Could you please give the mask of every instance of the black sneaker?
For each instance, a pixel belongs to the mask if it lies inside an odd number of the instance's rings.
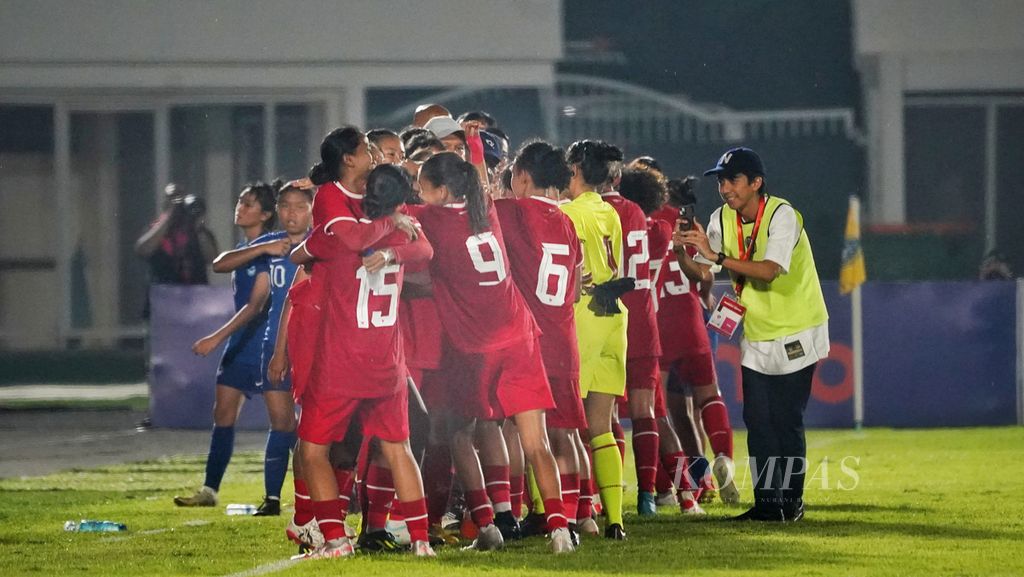
[[[773,509],[759,508],[755,506],[744,513],[735,517],[730,518],[731,521],[747,521],[770,522],[783,522],[786,520],[781,508],[777,509]]]
[[[529,513],[520,524],[520,533],[522,538],[537,536],[546,534],[547,527],[546,520],[543,515],[536,513]]]
[[[618,540],[622,541],[626,540],[626,535],[622,526],[616,523],[608,526],[605,531],[605,539]]]
[[[281,513],[280,499],[273,499],[265,497],[262,503],[253,514],[255,516],[279,516]]]
[[[570,533],[570,537],[573,547],[578,549],[580,542],[579,529],[577,523],[569,523],[568,528]]]
[[[359,537],[357,544],[358,548],[362,551],[370,553],[382,553],[406,551],[409,548],[399,545],[392,534],[385,530],[379,530],[370,532],[364,533]]]
[[[514,516],[511,511],[504,511],[494,515],[494,522],[501,533],[504,541],[518,540],[523,538],[519,521]]]
[[[794,522],[802,520],[804,516],[804,507],[802,501],[795,504],[783,506],[783,514],[785,521]]]

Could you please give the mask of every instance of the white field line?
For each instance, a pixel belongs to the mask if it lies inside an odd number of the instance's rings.
[[[253,568],[239,572],[227,575],[224,577],[256,577],[278,572],[287,569],[301,561],[298,559],[285,559],[257,566]]]

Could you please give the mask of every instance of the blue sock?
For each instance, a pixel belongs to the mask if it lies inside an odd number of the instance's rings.
[[[221,427],[215,426],[211,435],[210,448],[206,465],[206,477],[204,485],[218,492],[220,484],[231,458],[233,452],[235,433],[234,427]]]
[[[281,489],[289,466],[290,451],[294,447],[296,440],[295,432],[287,432],[271,430],[268,434],[265,451],[264,472],[266,497],[280,498]]]
[[[697,457],[692,457],[689,469],[690,475],[699,486],[701,479],[708,475],[710,467],[708,460],[702,456]]]

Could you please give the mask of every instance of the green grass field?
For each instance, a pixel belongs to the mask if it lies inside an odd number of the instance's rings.
[[[342,560],[283,563],[296,549],[283,536],[284,518],[227,517],[222,508],[181,510],[172,505],[171,496],[191,490],[201,481],[203,458],[191,456],[145,463],[67,472],[44,477],[0,480],[0,575],[310,575],[317,574],[443,576],[494,574],[535,575],[756,575],[762,576],[827,575],[1023,575],[1024,566],[1024,428],[927,430],[812,431],[809,435],[811,467],[819,472],[808,480],[808,514],[803,522],[783,525],[733,524],[722,519],[740,511],[715,504],[705,519],[682,518],[675,510],[665,509],[653,521],[627,517],[628,541],[622,544],[587,538],[576,555],[552,557],[541,538],[513,543],[503,552],[486,554],[442,549],[437,560],[418,560],[408,556],[363,556]],[[253,453],[236,455],[222,489],[221,503],[256,502],[262,493],[261,457]],[[63,521],[84,518],[118,520],[130,526],[127,533],[105,534],[63,533]],[[745,480],[744,496],[749,499],[749,476],[742,468],[737,476]]]

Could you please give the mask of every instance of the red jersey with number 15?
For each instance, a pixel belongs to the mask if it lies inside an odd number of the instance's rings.
[[[580,243],[572,221],[558,207],[558,202],[540,196],[521,199],[507,199],[494,201],[505,237],[514,282],[531,310],[542,333],[540,340],[542,357],[549,376],[575,378],[579,377],[579,355],[574,314],[575,295],[582,258]]]
[[[647,219],[639,205],[623,197],[617,192],[601,193],[604,201],[612,205],[618,214],[621,222],[624,254],[618,259],[620,276],[634,278],[636,282],[636,289],[625,294],[620,298],[629,312],[627,331],[627,358],[657,357],[661,355],[661,349],[656,316],[654,310],[650,279],[650,258]]]
[[[652,231],[652,236],[668,238],[667,248],[662,263],[658,268],[656,286],[657,312],[664,362],[671,362],[683,356],[709,352],[711,347],[704,321],[703,310],[698,289],[682,271],[672,247],[671,237],[679,211],[667,205],[652,214],[658,232]]]
[[[488,208],[490,229],[479,234],[472,233],[465,203],[454,203],[443,206],[426,206],[418,211],[420,221],[434,248],[434,256],[430,268],[434,297],[445,332],[455,347],[464,352],[475,353],[495,351],[536,337],[539,332],[533,316],[509,274],[509,262],[500,224],[493,202]]]
[[[406,385],[406,369],[401,335],[398,325],[398,305],[403,279],[403,265],[391,264],[372,274],[362,264],[362,254],[344,245],[344,240],[333,235],[323,234],[319,228],[307,240],[306,249],[322,265],[317,273],[324,277],[325,292],[318,341],[307,394],[314,400],[318,397],[376,398],[392,395]],[[404,245],[409,239],[402,231],[393,231],[371,245],[373,250]],[[428,242],[422,236],[417,242]]]

